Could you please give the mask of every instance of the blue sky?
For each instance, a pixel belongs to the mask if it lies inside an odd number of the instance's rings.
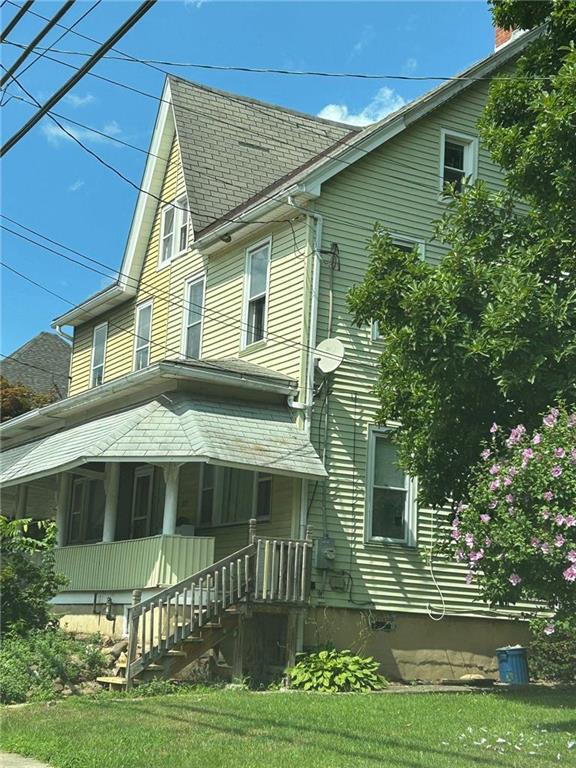
[[[234,2],[161,0],[118,45],[120,49],[140,58],[212,64],[412,75],[452,75],[492,51],[493,35],[487,2]],[[47,117],[4,157],[2,174],[2,211],[8,216],[83,253],[119,268],[136,197],[136,191],[63,136]],[[286,76],[171,68],[174,73],[209,85],[312,113],[364,125],[430,89],[435,83],[397,80],[375,81]],[[54,111],[146,149],[150,138],[158,102],[87,76]],[[35,247],[2,231],[2,260],[75,304],[108,282],[103,277]],[[70,306],[2,269],[1,352],[7,355],[39,331],[48,329],[52,319]],[[145,155],[71,126],[92,149],[138,184],[142,177]],[[75,29],[101,41],[114,31],[140,3],[105,0]],[[160,96],[164,75],[140,64],[102,60],[93,71]],[[69,77],[73,70],[42,58],[23,75],[21,84],[41,102]],[[14,98],[2,106],[2,134],[5,141],[35,110]],[[14,43],[27,43],[45,22],[28,15],[9,36]],[[69,33],[56,47],[66,51],[92,51],[96,46]],[[68,27],[93,3],[79,2],[62,20]],[[50,17],[61,3],[39,2],[32,7]],[[18,49],[3,45],[3,62],[6,67],[18,54]],[[16,10],[9,3],[3,7],[2,28]],[[61,59],[78,66],[85,58],[57,53]],[[25,95],[12,83],[4,97]],[[61,29],[44,38],[48,45],[61,33]]]

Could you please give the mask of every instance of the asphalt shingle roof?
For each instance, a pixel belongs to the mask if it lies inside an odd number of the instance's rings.
[[[169,80],[189,206],[196,214],[192,215],[194,229],[197,234],[235,208],[298,169],[341,140],[357,132],[356,128],[297,112],[256,100],[221,91],[171,76]]]
[[[21,383],[37,392],[48,392],[55,387],[60,398],[66,397],[68,388],[71,345],[56,334],[47,332],[41,332],[0,362],[0,374],[11,384]]]
[[[326,472],[307,435],[297,428],[288,409],[279,405],[234,401],[225,401],[182,393],[171,393],[116,414],[107,415],[3,452],[1,456],[2,470],[0,482],[10,484],[28,480],[92,461],[121,460],[145,461],[153,457],[168,461],[180,459],[183,463],[196,459],[254,469],[265,469],[272,473],[309,477],[325,476]]]

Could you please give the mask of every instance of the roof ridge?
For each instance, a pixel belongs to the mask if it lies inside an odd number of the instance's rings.
[[[270,109],[287,113],[296,117],[307,119],[313,122],[350,131],[358,132],[362,130],[360,127],[337,121],[331,120],[304,112],[279,105],[249,96],[246,96],[210,86],[175,75],[170,74],[166,79],[179,81],[188,86],[194,87],[205,92],[211,93],[228,98],[232,97],[235,100],[264,107]]]

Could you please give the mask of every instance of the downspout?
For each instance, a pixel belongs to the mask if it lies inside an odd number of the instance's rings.
[[[293,208],[311,218],[315,221],[315,232],[313,250],[313,264],[310,309],[310,316],[308,340],[308,357],[306,375],[306,389],[304,397],[305,413],[304,431],[310,436],[311,429],[314,388],[314,374],[315,368],[314,351],[316,344],[316,339],[318,319],[320,268],[320,254],[322,238],[323,218],[320,214],[298,205],[294,202],[293,197],[289,194],[287,202]],[[308,480],[302,480],[299,531],[300,538],[305,538],[307,525],[308,497]]]
[[[61,330],[61,326],[56,324],[55,329],[57,335],[68,341],[73,342],[74,340],[73,336],[72,336]]]

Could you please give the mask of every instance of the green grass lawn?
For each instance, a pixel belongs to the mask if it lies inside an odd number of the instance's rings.
[[[39,704],[3,710],[2,748],[45,760],[57,768],[189,768],[218,766],[292,768],[378,766],[406,768],[481,767],[576,765],[576,724],[576,692],[538,691],[472,694],[329,695],[294,693],[252,693],[244,691],[218,689],[140,699],[103,697],[67,699],[51,705]]]

